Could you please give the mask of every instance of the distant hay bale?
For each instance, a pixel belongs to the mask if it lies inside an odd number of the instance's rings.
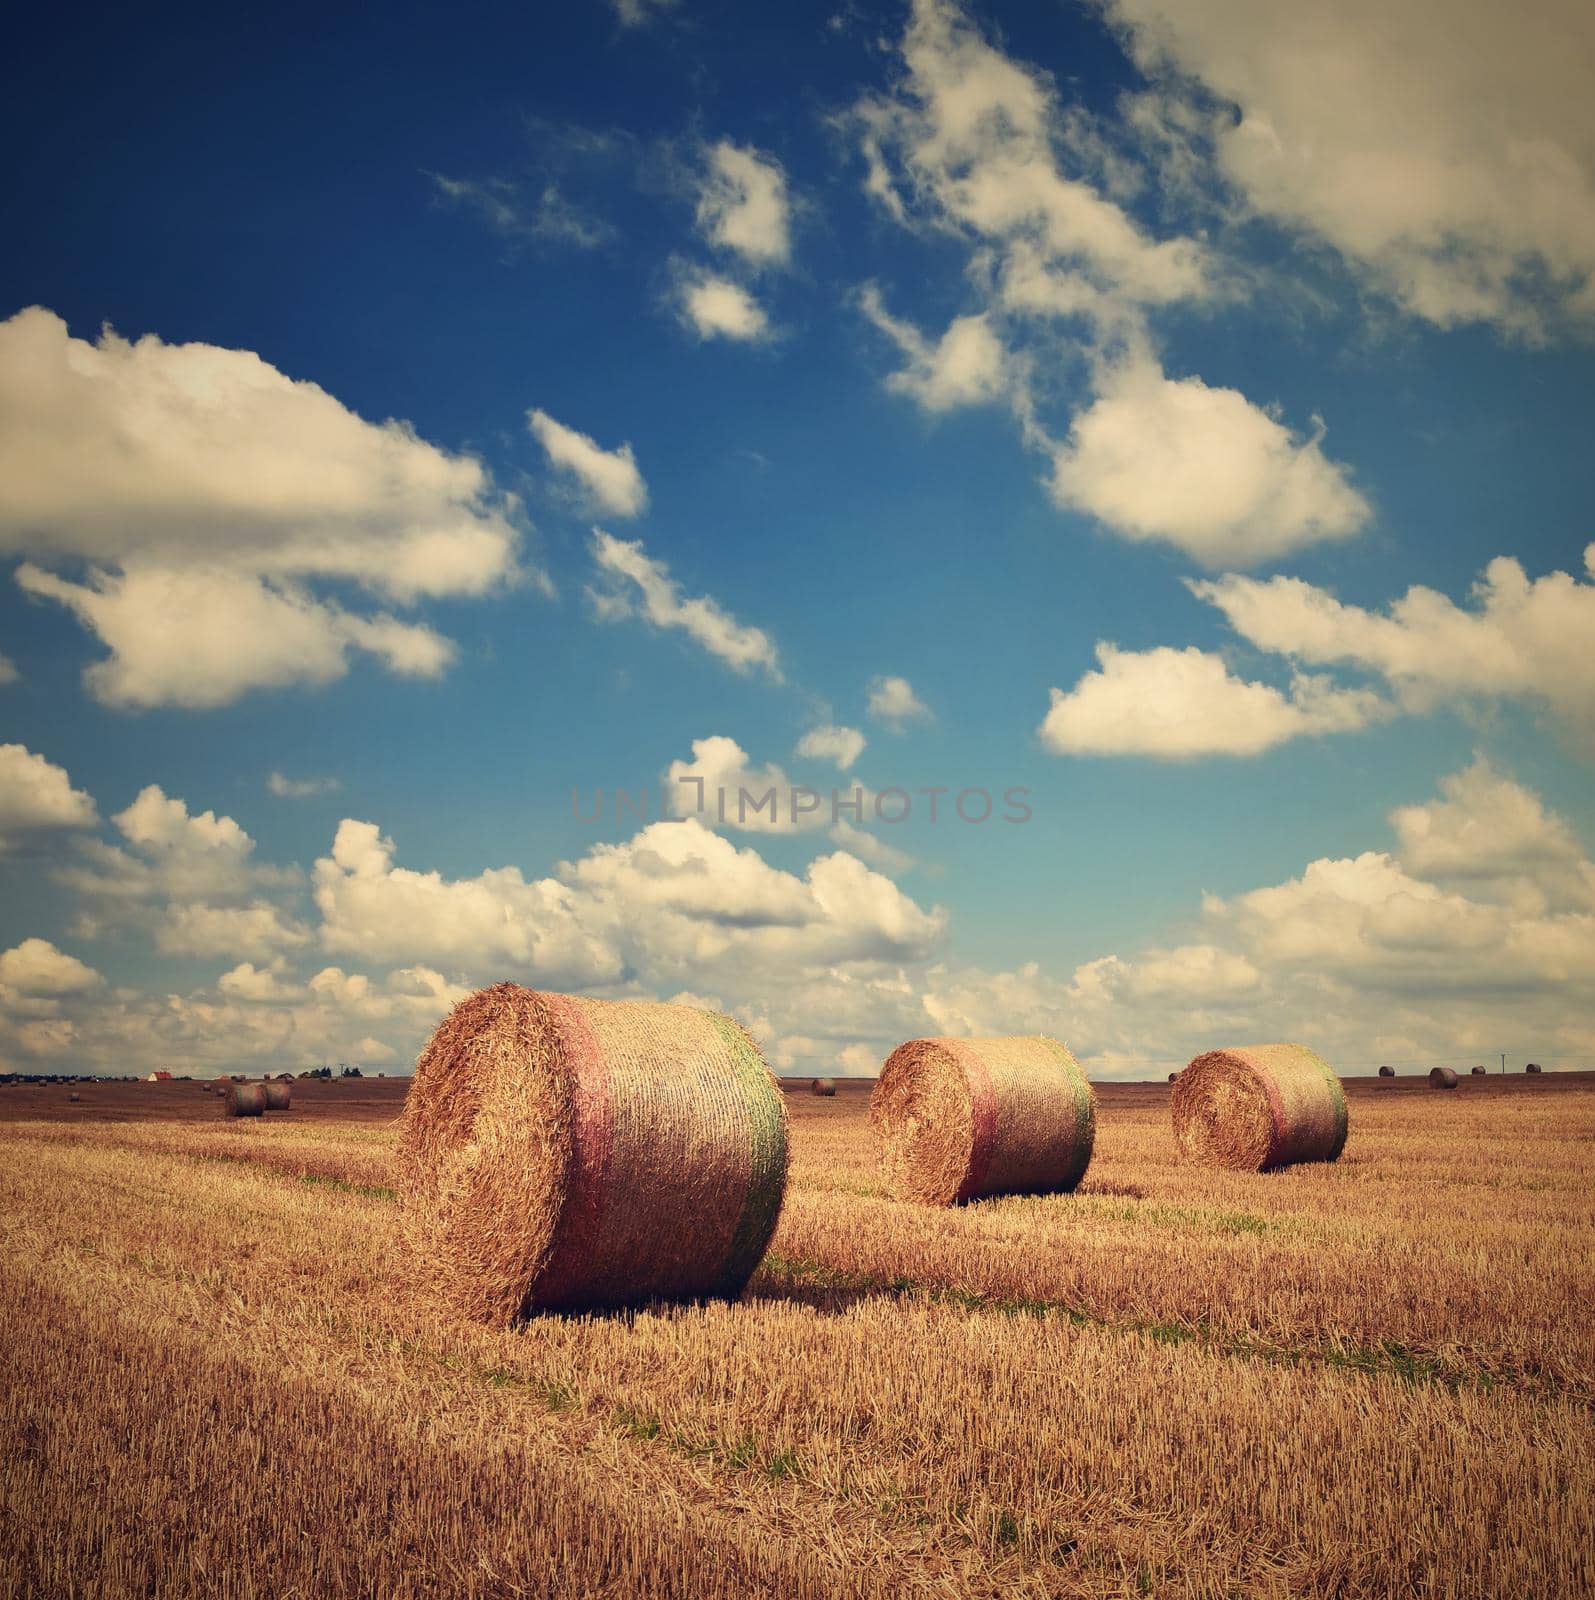
[[[899,1046],[886,1061],[872,1096],[870,1118],[889,1189],[899,1199],[945,1206],[991,1195],[1068,1192],[1078,1184],[1091,1158],[1095,1128],[1095,1097],[1082,1069],[1064,1045],[1044,1036],[977,1039],[920,1038]]]
[[[1382,1078],[1392,1078],[1396,1075],[1393,1067],[1386,1065],[1381,1065],[1378,1070],[1378,1076]]]
[[[1428,1072],[1428,1080],[1431,1088],[1452,1089],[1456,1088],[1458,1081],[1457,1073],[1450,1068],[1435,1066]]]
[[[685,1006],[596,1000],[543,993],[506,983],[471,994],[444,1019],[419,1057],[400,1123],[399,1176],[413,1269],[422,1285],[458,1313],[500,1326],[543,1310],[618,1307],[658,1300],[738,1296],[765,1252],[785,1194],[788,1119],[780,1088],[748,1033],[728,1016]]]
[[[1482,1065],[1475,1065],[1471,1070],[1470,1075],[1475,1076],[1483,1076],[1487,1075],[1487,1069]]]
[[[1167,1083],[1172,1084],[1176,1082],[1179,1075],[1177,1072],[1170,1072],[1167,1076]]]
[[[1311,1049],[1294,1043],[1274,1043],[1217,1050],[1195,1057],[1180,1074],[1170,1100],[1173,1128],[1181,1154],[1194,1163],[1243,1171],[1272,1170],[1299,1162],[1336,1160],[1343,1151],[1347,1133],[1347,1108],[1343,1088],[1331,1068]]]
[[[834,1097],[837,1091],[835,1080],[828,1077],[822,1077],[811,1080],[810,1090],[811,1094],[824,1097]]]
[[[291,1088],[288,1083],[278,1080],[267,1080],[262,1086],[264,1091],[266,1110],[271,1111],[285,1111],[291,1109]]]
[[[1530,1062],[1526,1065],[1525,1072],[1529,1074],[1542,1074],[1542,1068],[1539,1064]]]
[[[68,1096],[70,1102],[79,1102],[81,1098],[80,1094],[76,1091],[69,1093],[69,1098]]]
[[[225,1103],[226,1114],[231,1117],[255,1117],[264,1114],[267,1104],[264,1084],[230,1082],[226,1091]]]

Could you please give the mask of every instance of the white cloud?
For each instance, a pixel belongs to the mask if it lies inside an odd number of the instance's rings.
[[[328,682],[345,675],[349,650],[370,652],[401,676],[437,677],[453,662],[455,646],[426,625],[401,622],[388,615],[356,616],[301,589],[226,569],[152,567],[129,562],[119,575],[95,570],[88,584],[76,584],[25,562],[15,575],[24,591],[64,603],[109,646],[111,656],[86,668],[84,678],[95,697],[110,706],[143,708],[165,704],[202,709],[228,704],[252,689]]]
[[[673,760],[664,776],[674,815],[699,819],[707,827],[724,826],[749,832],[792,833],[824,827],[830,820],[829,795],[822,804],[817,793],[813,809],[798,810],[793,800],[795,785],[782,768],[772,762],[759,769],[750,768],[748,753],[734,740],[726,736],[712,736],[692,741],[692,761]]]
[[[1595,872],[1568,822],[1545,807],[1540,797],[1499,771],[1481,756],[1469,767],[1440,781],[1443,799],[1395,809],[1389,817],[1398,841],[1398,857],[1406,871],[1484,899],[1507,900],[1519,911],[1542,913],[1548,909],[1595,909]]]
[[[785,264],[790,254],[790,206],[785,175],[778,162],[754,149],[722,140],[709,149],[695,214],[698,226],[711,244],[734,252],[756,266]]]
[[[1153,363],[1133,363],[1111,374],[1093,404],[1075,417],[1068,439],[1055,451],[1050,489],[1057,503],[1084,511],[1130,540],[1166,540],[1205,565],[1247,565],[1281,556],[1316,541],[1350,537],[1367,522],[1371,510],[1342,467],[1322,454],[1320,432],[1304,440],[1232,389],[1208,387],[1200,378],[1170,379]]]
[[[1344,663],[1381,674],[1404,706],[1420,712],[1442,704],[1522,699],[1545,706],[1578,743],[1595,749],[1595,656],[1588,641],[1595,637],[1595,584],[1559,571],[1531,581],[1518,561],[1503,556],[1491,561],[1471,592],[1472,607],[1462,607],[1434,590],[1415,586],[1380,613],[1342,603],[1325,590],[1295,578],[1251,579],[1233,575],[1191,584],[1192,593],[1220,608],[1232,627],[1256,647],[1310,663]],[[1586,569],[1595,576],[1594,543],[1584,552]]]
[[[488,594],[516,577],[515,503],[497,492],[480,461],[431,446],[401,422],[368,423],[313,383],[292,380],[253,353],[199,344],[169,345],[152,335],[130,343],[106,328],[97,343],[72,338],[60,317],[33,307],[0,324],[0,475],[8,489],[0,514],[0,552],[33,557],[17,574],[29,592],[65,603],[111,647],[111,657],[89,669],[91,689],[112,704],[216,705],[256,687],[323,682],[342,673],[348,649],[368,650],[397,672],[432,675],[448,664],[453,648],[429,629],[382,614],[362,615],[310,592],[314,581],[337,581],[406,606],[429,596]],[[70,582],[49,569],[61,562],[89,564],[86,582]]]
[[[701,339],[722,337],[741,342],[756,342],[766,337],[770,331],[766,312],[742,285],[724,277],[689,270],[682,275],[677,287],[678,307],[683,323]]]
[[[861,293],[858,301],[871,322],[892,339],[909,363],[886,379],[886,388],[909,396],[930,412],[942,412],[1001,398],[1007,386],[1007,355],[986,314],[954,318],[939,341],[932,343],[915,327],[887,313],[877,288],[869,284]]]
[[[643,27],[665,13],[675,9],[680,0],[609,0],[620,25],[627,29]]]
[[[794,754],[801,758],[829,761],[842,771],[850,769],[866,747],[866,737],[857,729],[843,725],[827,724],[811,728],[804,733],[795,748]]]
[[[932,715],[929,709],[918,697],[907,679],[900,676],[880,676],[873,680],[870,686],[866,711],[870,717],[897,731],[912,721],[929,721]]]
[[[92,826],[97,820],[95,805],[87,793],[74,789],[65,770],[18,743],[0,744],[0,854],[26,834],[42,831]]]
[[[1144,652],[1122,651],[1108,642],[1096,645],[1099,670],[1086,673],[1070,692],[1053,688],[1051,707],[1038,731],[1043,743],[1056,754],[1141,755],[1174,760],[1217,754],[1254,755],[1300,736],[1355,730],[1390,712],[1383,701],[1371,691],[1334,688],[1326,678],[1297,674],[1287,695],[1271,685],[1234,677],[1220,656],[1191,647],[1181,650],[1161,646]]]
[[[266,787],[271,794],[280,798],[307,798],[335,792],[342,786],[339,779],[332,777],[312,777],[300,779],[289,778],[276,769],[268,775]]]
[[[1186,73],[1240,112],[1201,114],[1200,158],[1210,144],[1222,173],[1258,211],[1323,238],[1412,312],[1442,326],[1478,320],[1534,337],[1562,316],[1587,322],[1595,315],[1595,101],[1589,93],[1588,64],[1595,49],[1595,12],[1570,0],[1511,10],[1484,0],[1347,0],[1329,10],[1240,0],[1108,0],[1109,15],[1128,31],[1139,63],[1170,101],[1182,99]]]
[[[914,867],[917,863],[912,855],[892,845],[878,835],[856,826],[845,818],[839,818],[827,835],[837,846],[890,876],[898,876]]]
[[[20,676],[13,662],[3,654],[0,654],[0,687],[19,681]]]
[[[759,667],[775,682],[782,681],[776,648],[769,636],[758,628],[740,624],[710,596],[686,597],[664,563],[649,557],[640,541],[624,541],[595,528],[591,551],[606,585],[591,593],[600,616],[606,621],[639,613],[658,628],[682,630],[702,647],[743,674]]]
[[[311,933],[272,896],[299,889],[301,872],[255,861],[255,840],[232,818],[209,810],[191,814],[185,802],[150,784],[112,821],[126,841],[126,848],[89,840],[80,850],[80,860],[55,875],[82,898],[76,929],[85,936],[98,937],[123,926],[148,930],[157,948],[168,954],[202,957],[232,956],[259,960],[309,943]]]
[[[445,880],[439,872],[419,872],[393,865],[394,846],[374,824],[345,818],[338,827],[331,854],[314,865],[314,897],[322,919],[320,937],[327,950],[354,954],[374,963],[425,961],[500,975],[505,967],[535,975],[539,983],[561,987],[582,987],[618,978],[621,964],[612,949],[577,923],[570,890],[549,878],[529,882],[513,867],[489,870],[472,879]]]
[[[43,939],[31,936],[12,948],[0,953],[0,990],[27,997],[51,997],[81,993],[98,988],[105,981],[94,969]]]
[[[648,507],[648,490],[629,443],[623,443],[614,451],[605,451],[589,436],[563,425],[540,409],[534,409],[527,414],[530,429],[546,453],[552,466],[577,481],[584,493],[584,504],[590,509],[625,518],[636,517]]]
[[[901,221],[916,213],[1005,251],[1016,246],[1057,282],[1105,289],[1128,304],[1153,304],[1202,296],[1208,291],[1203,251],[1194,240],[1153,241],[1086,177],[1079,146],[1049,80],[990,47],[949,0],[916,0],[900,47],[904,76],[891,96],[866,98],[854,111],[869,174],[866,188]],[[1064,170],[1073,158],[1078,171]]]

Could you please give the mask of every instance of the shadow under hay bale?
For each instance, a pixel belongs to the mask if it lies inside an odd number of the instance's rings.
[[[1448,1089],[1453,1089],[1457,1087],[1458,1079],[1456,1072],[1449,1068],[1438,1066],[1429,1069],[1428,1078],[1431,1088]]]
[[[1078,1062],[1062,1044],[1043,1036],[984,1039],[918,1039],[899,1046],[886,1061],[872,1096],[870,1119],[888,1188],[897,1198],[942,1206],[998,1194],[1066,1193],[1078,1184],[1090,1161],[1095,1135],[1096,1098]]]
[[[824,1097],[835,1097],[837,1090],[834,1079],[826,1077],[812,1079],[810,1087],[810,1091],[812,1095]]]
[[[443,1020],[419,1058],[400,1124],[399,1169],[406,1232],[417,1282],[462,1315],[500,1325],[543,1311],[615,1308],[661,1299],[735,1298],[761,1260],[779,1215],[787,1173],[787,1118],[780,1088],[746,1030],[726,1015],[684,1006],[599,1000],[540,993],[506,982],[467,997]]]
[[[1392,1078],[1396,1075],[1393,1067],[1386,1065],[1381,1065],[1378,1070],[1378,1076],[1381,1078]]]
[[[1181,1155],[1196,1164],[1245,1171],[1265,1171],[1307,1161],[1333,1162],[1343,1153],[1347,1132],[1347,1107],[1343,1088],[1331,1068],[1313,1050],[1299,1044],[1275,1043],[1219,1050],[1196,1056],[1180,1074],[1171,1096],[1171,1117]]]
[[[257,1083],[243,1083],[233,1082],[228,1085],[225,1095],[225,1112],[230,1117],[259,1117],[266,1111],[266,1099],[264,1085]]]
[[[288,1083],[269,1079],[263,1085],[266,1109],[270,1111],[285,1111],[291,1109],[291,1089]]]

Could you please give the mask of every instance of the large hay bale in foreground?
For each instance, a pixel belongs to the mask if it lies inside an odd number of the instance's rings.
[[[246,1083],[230,1082],[225,1097],[225,1111],[229,1117],[253,1117],[262,1115],[266,1109],[266,1097],[264,1085],[257,1083]]]
[[[1449,1089],[1456,1088],[1458,1081],[1457,1073],[1452,1069],[1440,1066],[1436,1066],[1430,1069],[1428,1076],[1429,1083],[1432,1088]]]
[[[428,1291],[473,1320],[503,1324],[542,1310],[621,1307],[651,1300],[736,1297],[764,1254],[785,1194],[788,1120],[780,1088],[751,1038],[737,1022],[714,1011],[646,1002],[615,1002],[539,993],[506,982],[467,997],[443,1020],[419,1058],[400,1123],[399,1173],[414,1270]]]
[[[291,1089],[288,1083],[278,1080],[268,1080],[262,1085],[264,1092],[266,1109],[270,1111],[285,1111],[291,1109]]]
[[[1067,1192],[1077,1186],[1091,1158],[1095,1128],[1095,1097],[1082,1069],[1064,1045],[1044,1036],[979,1039],[920,1038],[899,1046],[886,1061],[872,1096],[870,1118],[889,1188],[896,1198],[944,1206],[990,1195]]]
[[[811,1080],[810,1091],[812,1095],[824,1097],[835,1097],[837,1090],[835,1080],[827,1077],[822,1077]]]
[[[1170,1098],[1173,1126],[1181,1154],[1197,1164],[1247,1171],[1270,1170],[1305,1161],[1334,1161],[1343,1152],[1347,1132],[1347,1108],[1343,1088],[1331,1068],[1312,1049],[1293,1043],[1273,1043],[1218,1050],[1196,1056],[1181,1073]]]

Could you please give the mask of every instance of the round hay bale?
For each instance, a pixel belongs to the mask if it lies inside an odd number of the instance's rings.
[[[262,1115],[266,1109],[265,1087],[261,1084],[230,1082],[225,1095],[225,1113],[231,1117],[254,1117]]]
[[[835,1080],[829,1077],[814,1078],[809,1088],[812,1095],[825,1097],[834,1097],[837,1091]]]
[[[542,993],[504,982],[466,998],[444,1019],[419,1057],[400,1122],[399,1175],[413,1269],[426,1289],[457,1312],[499,1326],[543,1310],[619,1307],[661,1299],[733,1298],[740,1293],[767,1248],[783,1201],[787,1163],[787,1114],[779,1086],[747,1032],[729,1017],[708,1010],[646,1002],[614,1002]]]
[[[1095,1129],[1096,1099],[1082,1069],[1064,1045],[1044,1036],[979,1039],[920,1038],[899,1046],[886,1061],[872,1096],[870,1119],[889,1189],[898,1199],[947,1206],[989,1195],[1067,1192],[1077,1186],[1091,1158]]]
[[[1347,1108],[1343,1088],[1331,1068],[1311,1049],[1294,1043],[1274,1043],[1218,1050],[1196,1056],[1182,1072],[1171,1096],[1172,1125],[1181,1153],[1193,1163],[1245,1171],[1271,1170],[1304,1161],[1334,1161],[1342,1153],[1347,1135]]]
[[[285,1111],[291,1109],[291,1089],[288,1083],[278,1080],[268,1080],[262,1085],[265,1099],[265,1106],[268,1111]]]
[[[1482,1065],[1475,1065],[1471,1070],[1470,1075],[1475,1076],[1483,1076],[1487,1075],[1487,1069]]]
[[[1394,1068],[1388,1065],[1381,1065],[1378,1070],[1378,1076],[1382,1078],[1392,1078],[1396,1075]]]
[[[1170,1072],[1167,1076],[1167,1082],[1171,1084],[1175,1083],[1179,1076],[1178,1072]]]
[[[1459,1081],[1456,1072],[1449,1068],[1436,1066],[1430,1069],[1428,1076],[1429,1083],[1432,1088],[1447,1089],[1454,1089]]]
[[[81,1098],[79,1093],[75,1092],[69,1093],[69,1102],[79,1102]]]
[[[1542,1073],[1542,1068],[1539,1064],[1530,1062],[1526,1065],[1525,1072],[1529,1074],[1535,1074],[1537,1075]]]

